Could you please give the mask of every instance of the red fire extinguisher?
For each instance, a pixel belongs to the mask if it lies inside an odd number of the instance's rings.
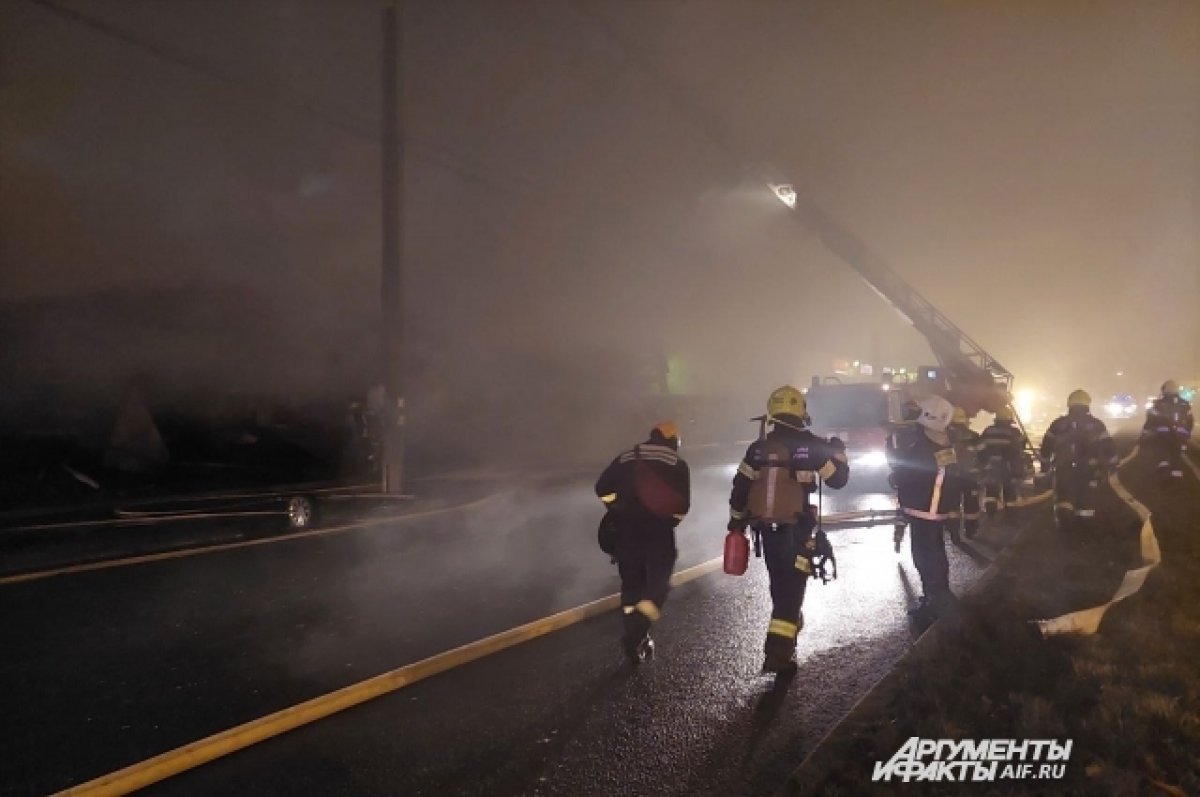
[[[738,531],[730,531],[726,536],[724,548],[724,573],[739,576],[745,574],[748,566],[749,552],[749,540],[745,533]]]

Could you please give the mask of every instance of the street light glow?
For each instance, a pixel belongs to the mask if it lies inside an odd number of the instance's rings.
[[[794,209],[797,202],[797,194],[793,187],[789,184],[769,184],[769,186],[778,199],[790,209]]]

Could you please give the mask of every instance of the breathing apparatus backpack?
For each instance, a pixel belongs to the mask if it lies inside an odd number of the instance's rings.
[[[798,481],[792,464],[790,447],[782,441],[765,439],[759,440],[759,453],[761,457],[758,478],[751,483],[747,507],[750,516],[753,520],[768,523],[789,524],[797,522],[805,512],[809,492],[807,484]]]

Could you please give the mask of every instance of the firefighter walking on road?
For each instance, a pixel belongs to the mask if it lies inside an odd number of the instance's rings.
[[[993,424],[982,432],[980,442],[979,466],[982,470],[985,488],[984,509],[989,516],[995,514],[1001,509],[1013,506],[1018,499],[1018,484],[1024,476],[1024,455],[1026,444],[1025,436],[1015,425],[1015,416],[1011,407],[1001,407],[996,411]]]
[[[1044,473],[1052,468],[1054,474],[1055,512],[1060,531],[1088,531],[1094,526],[1096,512],[1096,501],[1100,480],[1113,470],[1118,462],[1113,441],[1104,423],[1090,413],[1091,396],[1081,389],[1072,392],[1068,398],[1068,414],[1057,418],[1045,433],[1039,453]]]
[[[793,386],[784,386],[771,393],[763,427],[771,430],[749,446],[733,480],[728,531],[744,532],[748,526],[760,540],[769,576],[772,612],[764,647],[763,673],[785,674],[796,670],[794,655],[797,636],[803,625],[801,610],[808,579],[816,572],[813,563],[824,534],[815,535],[818,508],[812,505],[811,495],[819,489],[818,480],[836,490],[846,485],[850,471],[844,445],[836,437],[828,440],[810,432],[805,395]]]
[[[962,531],[968,538],[974,537],[978,531],[981,512],[978,460],[981,447],[981,436],[969,427],[969,420],[964,409],[954,406],[951,426],[949,428],[950,439],[955,451],[956,459],[964,480],[961,505],[952,511],[948,523],[951,540],[956,543],[960,541],[960,518]]]
[[[899,503],[910,524],[912,557],[922,583],[923,595],[909,613],[917,622],[930,622],[953,607],[954,598],[949,585],[949,565],[945,548],[945,525],[952,511],[959,506],[969,481],[959,467],[948,430],[953,418],[953,406],[943,398],[935,395],[919,399],[921,414],[917,420],[920,429],[897,454],[893,478],[897,486]]]
[[[615,536],[614,552],[621,580],[621,601],[623,626],[622,651],[634,665],[651,657],[654,649],[649,633],[652,623],[658,620],[670,589],[670,580],[677,557],[675,529],[690,509],[690,472],[687,464],[677,453],[680,443],[679,431],[673,422],[667,421],[654,426],[645,442],[617,456],[602,473],[595,486],[596,495],[605,503]]]
[[[1187,446],[1194,426],[1194,419],[1190,403],[1180,397],[1180,385],[1172,379],[1162,385],[1160,398],[1156,399],[1148,410],[1145,424],[1142,433],[1142,438],[1151,454],[1156,458],[1159,477],[1166,481],[1180,481],[1183,476],[1183,453]]]
[[[918,431],[917,419],[921,411],[914,399],[908,399],[903,404],[900,422],[891,424],[885,443],[885,453],[890,472],[894,472],[897,460],[897,452],[909,444],[912,438]],[[898,505],[893,526],[893,542],[895,553],[900,553],[909,521]],[[889,474],[889,485],[896,490],[893,476]]]

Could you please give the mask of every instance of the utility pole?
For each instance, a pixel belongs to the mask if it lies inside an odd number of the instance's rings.
[[[383,10],[382,93],[382,182],[381,186],[382,206],[381,322],[384,390],[384,414],[383,459],[381,471],[383,493],[398,494],[402,492],[405,410],[403,391],[403,289],[402,270],[403,248],[403,192],[404,178],[402,141],[403,77],[403,0],[392,0]]]

